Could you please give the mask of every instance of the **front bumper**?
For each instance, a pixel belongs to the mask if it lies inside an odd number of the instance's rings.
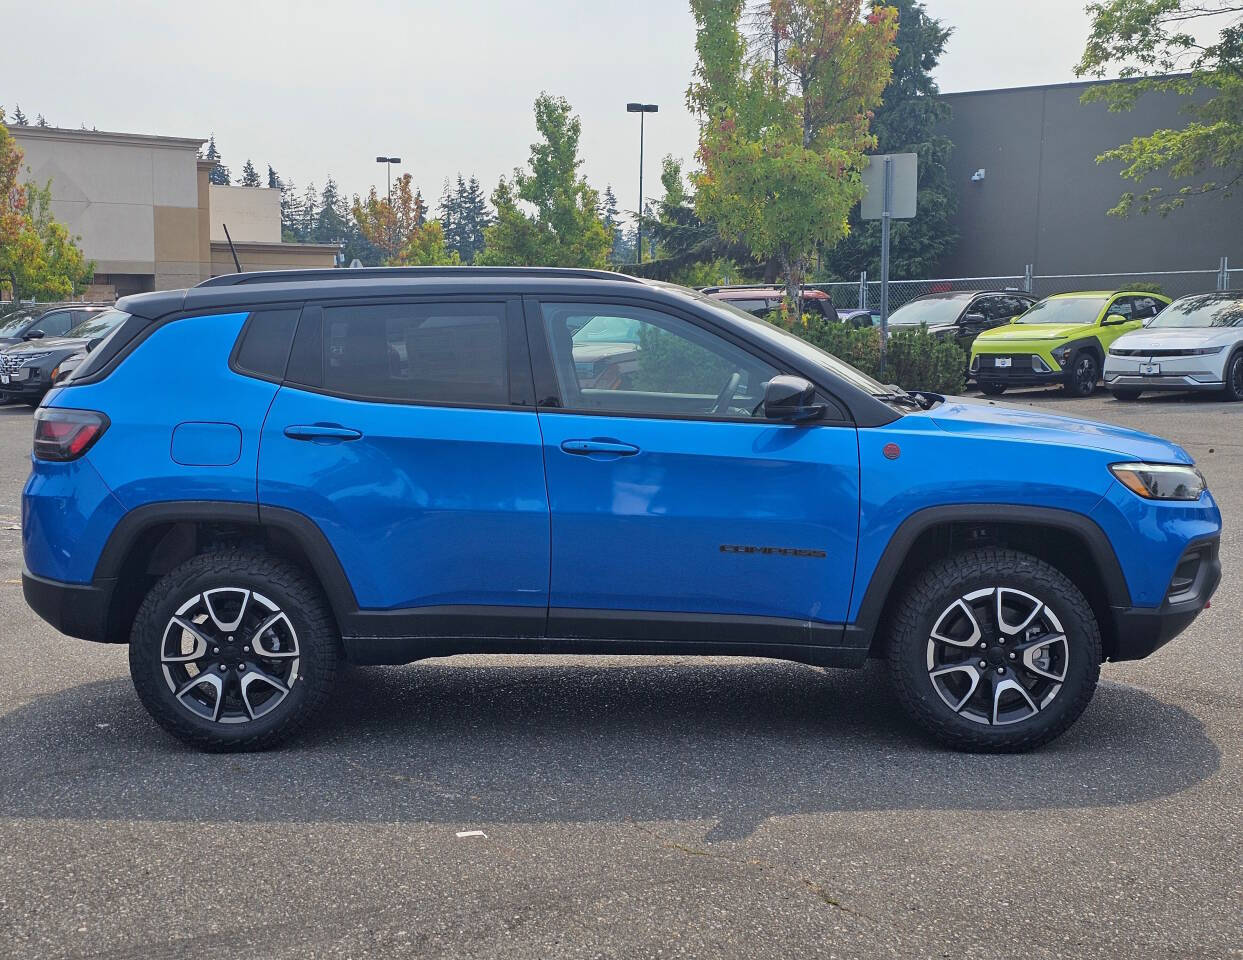
[[[1149,391],[1171,390],[1176,391],[1219,391],[1224,385],[1224,358],[1216,355],[1189,357],[1116,356],[1111,354],[1106,359],[1103,374],[1104,383],[1107,388]],[[1160,373],[1144,373],[1143,368],[1158,366]],[[1213,369],[1219,365],[1222,369]]]
[[[111,642],[108,633],[108,614],[115,584],[111,579],[97,580],[89,584],[68,583],[36,575],[23,568],[22,581],[24,598],[33,611],[60,632],[74,638],[100,642]]]
[[[1129,389],[1145,391],[1202,391],[1211,392],[1224,390],[1224,383],[1220,381],[1204,381],[1191,376],[1173,375],[1110,374],[1107,370],[1103,383],[1107,389]]]
[[[1219,553],[1219,537],[1194,542],[1184,552],[1178,569],[1183,569],[1183,564],[1198,558],[1194,574],[1186,585],[1175,578],[1163,603],[1155,608],[1129,607],[1111,607],[1113,633],[1107,654],[1109,661],[1139,660],[1148,656],[1183,632],[1208,605],[1221,579],[1221,569]]]

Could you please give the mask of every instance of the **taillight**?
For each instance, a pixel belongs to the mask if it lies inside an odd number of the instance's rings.
[[[70,461],[82,456],[105,431],[109,425],[109,420],[104,414],[93,411],[70,409],[42,408],[36,409],[33,450],[35,458],[52,461]]]

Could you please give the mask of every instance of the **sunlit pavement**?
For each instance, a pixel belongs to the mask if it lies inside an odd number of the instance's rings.
[[[837,673],[766,660],[464,656],[410,667],[349,670],[327,714],[290,747],[262,755],[208,756],[184,749],[147,719],[128,684],[125,650],[63,639],[29,612],[20,596],[19,498],[30,445],[30,411],[0,407],[0,943],[0,956],[193,957],[501,956],[506,957],[1217,957],[1243,954],[1239,921],[1243,714],[1243,536],[1243,407],[1203,399],[1071,400],[1052,390],[1008,393],[1001,401],[1133,426],[1176,440],[1198,459],[1225,514],[1224,583],[1212,606],[1187,633],[1146,662],[1105,666],[1098,696],[1072,732],[1039,753],[1016,757],[959,756],[931,745],[910,728],[890,698],[880,669]]]

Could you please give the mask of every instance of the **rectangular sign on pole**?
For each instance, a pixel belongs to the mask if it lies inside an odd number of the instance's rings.
[[[890,217],[894,219],[910,219],[916,215],[917,180],[917,155],[913,153],[868,156],[869,164],[860,172],[866,191],[861,204],[861,220],[880,220],[884,212],[884,176],[886,156],[891,160],[892,174]]]

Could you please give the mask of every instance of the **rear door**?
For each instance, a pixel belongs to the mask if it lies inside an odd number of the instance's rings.
[[[848,423],[795,426],[763,419],[764,383],[785,370],[690,315],[623,300],[528,300],[527,313],[536,374],[552,522],[549,628],[550,636],[682,640],[836,643],[848,609],[858,528],[859,468],[856,430]],[[632,328],[634,336],[604,356],[592,340],[597,328]]]
[[[284,383],[275,397],[265,423],[259,469],[259,507],[282,507],[309,516],[329,539],[363,611],[387,611],[378,630],[387,636],[542,636],[548,594],[549,518],[540,439],[520,304],[516,299],[443,299],[316,305],[303,310]]]

